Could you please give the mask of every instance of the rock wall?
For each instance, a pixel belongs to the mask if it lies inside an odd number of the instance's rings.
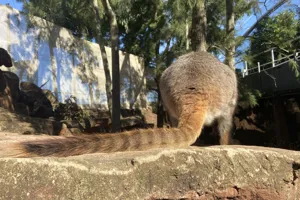
[[[59,101],[63,101],[71,95],[76,96],[79,104],[90,105],[95,105],[100,104],[106,107],[107,101],[105,87],[105,77],[99,45],[80,39],[73,36],[69,30],[55,25],[38,17],[27,17],[16,10],[4,5],[0,5],[0,24],[1,28],[0,37],[0,46],[9,52],[13,60],[14,67],[8,69],[17,74],[21,82],[32,82],[39,86],[45,84],[43,88],[54,92]],[[146,107],[145,86],[145,79],[143,63],[142,59],[136,56],[122,52],[120,52],[121,99],[122,107],[127,108],[136,106],[139,107]],[[111,65],[111,49],[106,47],[110,67]]]
[[[45,158],[23,159],[0,158],[0,199],[52,199],[103,199],[125,199],[129,200],[144,199],[184,199],[213,200],[217,199],[248,200],[293,200],[300,199],[299,184],[300,155],[298,152],[276,149],[254,147],[230,146],[213,146],[204,148],[194,147],[183,149],[160,149],[143,152],[129,152],[109,154],[99,154],[87,155],[64,158]],[[8,141],[1,136],[0,143],[3,148]],[[13,140],[17,138],[9,138]]]

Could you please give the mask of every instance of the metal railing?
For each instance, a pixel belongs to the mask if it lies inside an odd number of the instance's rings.
[[[260,65],[260,62],[257,63],[257,67],[248,68],[248,65],[246,61],[245,62],[245,66],[243,70],[242,68],[242,75],[243,77],[255,74],[260,73],[264,71],[278,67],[285,64],[286,63],[290,62],[292,60],[296,61],[300,61],[300,52],[297,52],[283,57],[276,60],[274,58],[274,49],[271,49],[271,55],[272,61],[267,63],[261,64]]]

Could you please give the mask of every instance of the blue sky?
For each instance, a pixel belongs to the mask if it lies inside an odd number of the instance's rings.
[[[237,35],[241,35],[250,27],[255,23],[260,16],[266,12],[266,8],[269,9],[274,5],[274,3],[278,2],[278,0],[267,0],[266,3],[266,7],[263,6],[263,5],[259,8],[261,8],[261,14],[257,13],[259,14],[256,16],[253,14],[252,14],[248,16],[244,16],[242,19],[238,21],[236,28]],[[277,13],[290,8],[293,6],[297,6],[300,7],[300,0],[291,0],[290,3],[286,3],[273,13],[271,16],[276,14]]]
[[[18,10],[22,10],[22,3],[20,3],[15,0],[0,0],[0,4],[4,4],[4,5],[8,3],[9,3],[10,6]]]

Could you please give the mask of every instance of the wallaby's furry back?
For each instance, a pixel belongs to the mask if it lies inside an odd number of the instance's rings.
[[[65,137],[54,137],[51,139],[21,142],[14,145],[11,150],[7,149],[5,151],[7,156],[25,157],[40,156],[69,156],[89,153],[125,151],[136,150],[144,150],[152,148],[169,147],[185,147],[194,143],[201,132],[202,127],[217,121],[221,144],[229,144],[231,139],[230,134],[232,119],[233,114],[237,100],[237,82],[235,72],[226,65],[223,64],[213,56],[206,52],[192,52],[178,58],[162,75],[160,82],[160,88],[161,94],[165,107],[169,114],[174,128],[166,129],[163,128],[159,129],[135,130],[116,134],[108,134],[88,135]]]

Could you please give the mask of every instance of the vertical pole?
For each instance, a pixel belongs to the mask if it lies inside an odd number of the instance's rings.
[[[271,50],[272,62],[272,67],[275,67],[275,62],[274,53],[274,49]]]
[[[245,64],[245,68],[244,71],[245,75],[248,75],[248,70],[247,61],[245,61],[244,64]]]
[[[260,62],[257,63],[258,67],[258,73],[262,72],[261,71],[260,66]]]

